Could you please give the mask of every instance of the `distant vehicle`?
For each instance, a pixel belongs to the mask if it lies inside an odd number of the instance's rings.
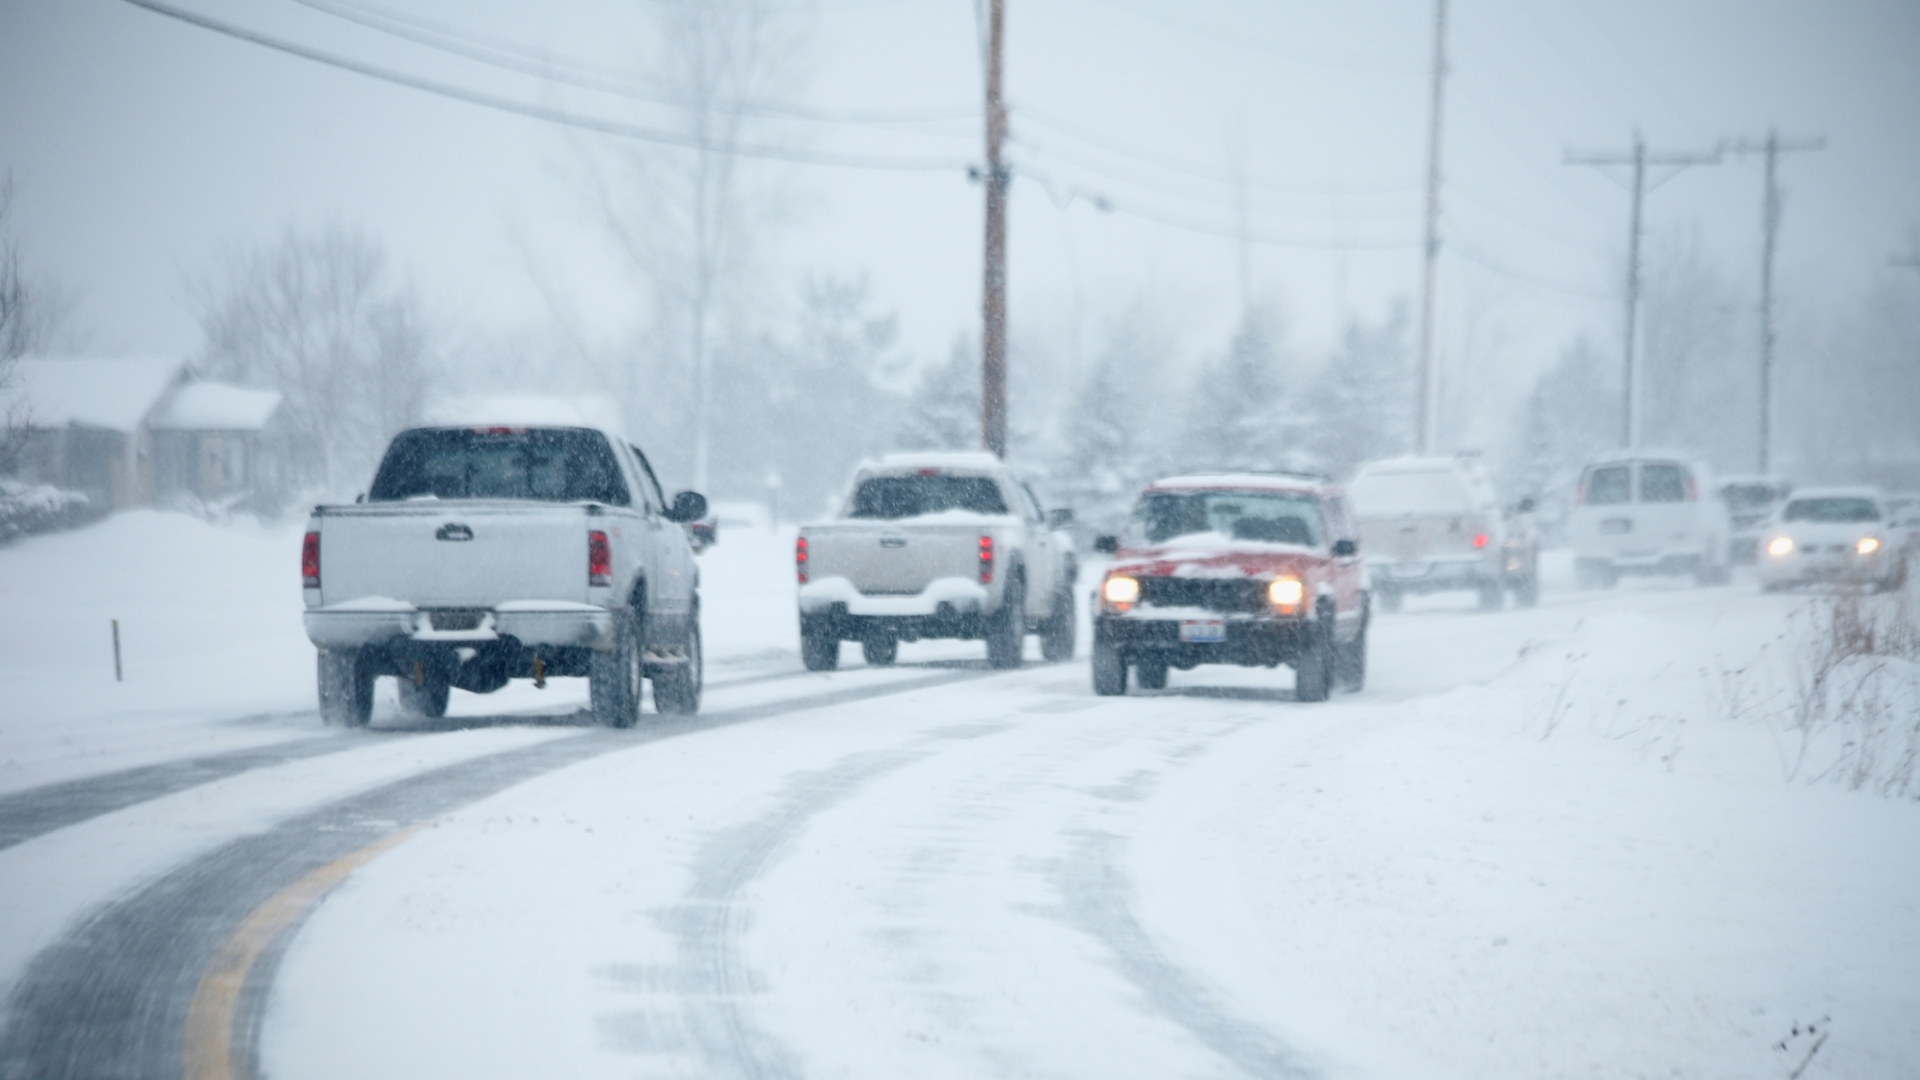
[[[1483,609],[1498,610],[1507,591],[1519,606],[1533,606],[1538,600],[1538,545],[1528,517],[1534,505],[1530,498],[1503,509],[1483,468],[1471,458],[1408,457],[1377,461],[1360,467],[1348,490],[1376,596],[1383,611],[1398,611],[1404,595],[1456,590],[1476,591]]]
[[[1044,657],[1054,662],[1072,657],[1077,626],[1072,592],[1078,565],[1067,529],[1073,517],[1066,509],[1044,510],[1034,491],[994,455],[983,453],[894,454],[858,470],[838,518],[802,526],[795,547],[802,657],[809,670],[834,670],[842,641],[858,641],[868,664],[892,665],[900,642],[931,638],[985,639],[990,664],[998,669],[1020,666],[1027,633],[1039,633]]]
[[[1575,577],[1582,588],[1612,588],[1623,575],[1692,575],[1701,586],[1729,581],[1728,546],[1729,524],[1724,502],[1711,496],[1710,474],[1702,464],[1671,456],[1643,454],[1607,458],[1586,466],[1579,481],[1567,528],[1575,549]]]
[[[1909,559],[1920,558],[1920,493],[1909,492],[1887,495],[1883,502],[1889,520],[1889,530],[1904,540],[1905,551]]]
[[[1728,562],[1734,565],[1753,565],[1757,559],[1761,535],[1778,507],[1792,492],[1794,486],[1788,481],[1775,477],[1750,476],[1722,478],[1715,491],[1726,508],[1729,520]]]
[[[1781,508],[1775,520],[1768,527],[1758,569],[1763,590],[1771,592],[1818,581],[1869,584],[1884,592],[1904,585],[1908,559],[1901,538],[1895,535],[1881,498],[1874,489],[1861,487],[1835,487],[1797,490]]]
[[[570,426],[419,427],[394,437],[363,502],[314,507],[302,553],[306,633],[318,648],[319,710],[326,723],[359,727],[369,721],[375,679],[395,677],[403,710],[424,717],[444,714],[450,687],[488,694],[515,678],[586,676],[595,717],[611,727],[631,727],[641,707],[643,678],[652,680],[656,706],[664,713],[697,713],[703,678],[697,571],[683,525],[706,514],[704,497],[683,491],[668,503],[643,453],[605,430]]]
[[[1099,537],[1095,546],[1116,556],[1096,594],[1091,681],[1096,695],[1125,694],[1130,668],[1139,689],[1163,689],[1170,667],[1189,670],[1203,663],[1294,668],[1296,701],[1326,701],[1336,683],[1358,690],[1365,680],[1369,602],[1356,534],[1339,489],[1317,477],[1228,473],[1158,480],[1140,495],[1124,535]]]

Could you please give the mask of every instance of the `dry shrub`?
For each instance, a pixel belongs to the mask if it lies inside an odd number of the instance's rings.
[[[1800,739],[1792,774],[1844,780],[1852,790],[1870,789],[1888,796],[1920,799],[1920,690],[1920,624],[1911,588],[1879,596],[1844,590],[1815,603],[1809,632],[1796,659],[1793,725]]]

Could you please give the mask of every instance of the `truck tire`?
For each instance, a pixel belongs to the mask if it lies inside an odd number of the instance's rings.
[[[861,646],[863,659],[870,666],[881,667],[892,666],[897,661],[898,645],[898,638],[892,633],[877,631],[862,639]]]
[[[1041,645],[1043,658],[1050,662],[1062,662],[1071,659],[1075,650],[1077,626],[1077,618],[1071,588],[1063,588],[1055,592],[1052,612],[1042,629]]]
[[[1135,679],[1138,688],[1145,690],[1161,690],[1166,687],[1169,669],[1166,659],[1162,656],[1149,655],[1138,660],[1134,663]]]
[[[1092,686],[1095,694],[1101,696],[1115,696],[1124,695],[1126,691],[1126,664],[1124,658],[1113,644],[1096,639],[1092,651],[1091,667],[1092,675]]]
[[[642,669],[637,619],[627,612],[616,613],[616,643],[612,650],[594,652],[589,660],[590,704],[592,714],[599,723],[612,728],[630,728],[636,724],[641,705]]]
[[[1370,609],[1363,606],[1360,630],[1351,642],[1336,646],[1335,663],[1335,677],[1341,687],[1351,691],[1358,691],[1364,689],[1367,665],[1367,643],[1370,620]]]
[[[1334,649],[1333,637],[1327,618],[1316,619],[1300,652],[1293,660],[1296,678],[1295,701],[1311,703],[1324,702],[1330,698],[1334,674]]]
[[[446,672],[437,666],[415,664],[420,679],[417,685],[413,673],[397,676],[399,703],[403,712],[410,717],[431,719],[444,716],[449,703],[450,687]]]
[[[840,645],[839,639],[823,621],[807,619],[803,617],[801,621],[801,653],[804,666],[810,671],[831,671],[837,668]]]
[[[1017,575],[1009,579],[1003,595],[1001,609],[991,618],[986,637],[989,664],[992,668],[1005,670],[1018,668],[1022,663],[1025,635],[1024,580]]]
[[[317,653],[317,681],[319,712],[325,725],[354,728],[365,727],[370,721],[375,674],[372,665],[360,649],[335,650],[322,648]]]
[[[652,677],[655,706],[660,713],[671,715],[695,715],[699,711],[703,684],[704,666],[702,640],[696,607],[687,631],[684,645],[687,663],[659,668]]]
[[[1492,583],[1483,583],[1478,587],[1479,609],[1483,611],[1500,611],[1504,605],[1504,596],[1501,583],[1497,581]]]
[[[1516,607],[1529,608],[1537,606],[1539,594],[1539,584],[1536,570],[1514,581],[1511,587],[1512,598]]]

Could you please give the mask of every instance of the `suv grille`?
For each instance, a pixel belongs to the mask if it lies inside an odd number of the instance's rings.
[[[1261,612],[1267,610],[1261,595],[1262,582],[1243,578],[1220,579],[1200,578],[1144,577],[1139,579],[1141,589],[1140,604],[1167,607],[1196,607],[1219,612]]]
[[[439,609],[429,611],[430,621],[433,631],[468,631],[477,629],[481,623],[485,612],[481,610]]]

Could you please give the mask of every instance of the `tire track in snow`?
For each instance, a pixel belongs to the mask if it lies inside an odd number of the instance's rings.
[[[73,932],[35,957],[13,994],[0,1038],[0,1076],[10,1080],[49,1077],[179,1077],[182,1069],[182,1034],[190,1001],[207,966],[237,925],[287,885],[382,838],[541,775],[607,753],[787,713],[871,699],[996,674],[983,667],[830,692],[676,720],[661,719],[639,731],[586,730],[579,735],[445,766],[321,807],[182,865],[136,893],[90,914]],[[299,930],[296,921],[261,958],[245,979],[234,1026],[236,1073],[257,1074],[256,1044],[273,972],[291,936]]]

